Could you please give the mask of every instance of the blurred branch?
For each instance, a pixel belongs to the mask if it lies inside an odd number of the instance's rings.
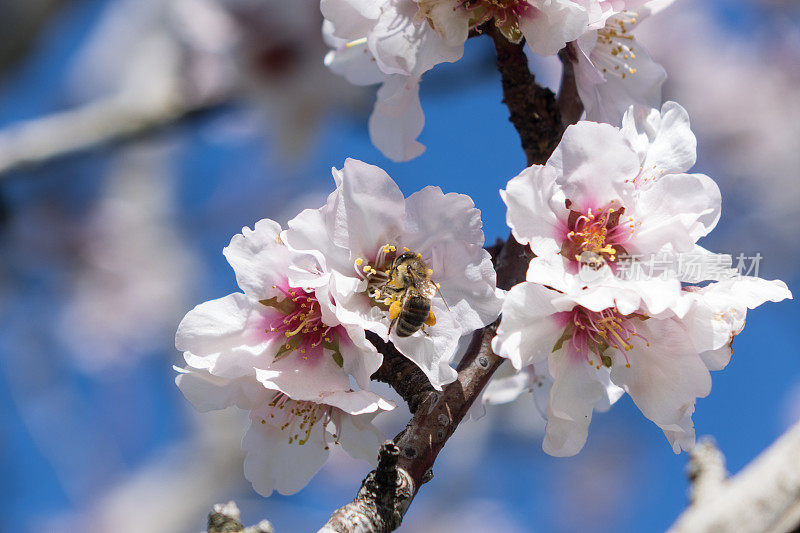
[[[729,533],[754,533],[758,532],[787,533],[800,531],[800,422],[799,422],[736,475],[726,479],[724,472],[724,459],[721,452],[709,441],[702,441],[692,454],[689,471],[692,482],[692,502],[670,529],[670,533],[697,533],[702,532]]]
[[[16,2],[3,2],[0,6],[0,35],[2,35],[2,46],[0,46],[0,77],[4,76],[8,71],[16,66],[28,53],[50,18],[64,2],[64,0],[27,0]]]
[[[132,137],[170,124],[190,114],[213,108],[227,101],[228,95],[194,96],[179,88],[179,84],[172,84],[170,88],[145,97],[128,92],[90,103],[82,107],[12,125],[0,132],[0,176],[23,166],[43,163],[55,158],[64,156],[102,144]]]

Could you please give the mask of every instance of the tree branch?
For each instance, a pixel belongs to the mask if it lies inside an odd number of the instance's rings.
[[[669,533],[696,533],[703,532],[726,533],[786,533],[800,531],[800,467],[798,463],[800,456],[800,421],[735,476],[725,480],[722,454],[708,441],[702,442],[692,454],[689,471],[693,484],[691,504],[679,517],[670,529]]]
[[[44,163],[55,158],[72,154],[102,144],[136,136],[148,131],[164,127],[188,115],[219,106],[229,99],[229,95],[195,96],[175,86],[146,99],[137,94],[122,93],[87,104],[81,107],[9,126],[0,133],[0,179],[4,174],[22,167]]]

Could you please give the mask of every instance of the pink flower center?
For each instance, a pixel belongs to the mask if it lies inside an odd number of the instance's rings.
[[[326,427],[333,418],[334,407],[328,405],[307,401],[299,401],[293,400],[283,393],[277,393],[273,399],[268,405],[269,409],[260,421],[261,424],[269,424],[279,427],[281,431],[289,431],[288,443],[302,445],[306,444],[312,435],[312,430],[320,420],[319,431],[321,435],[321,440],[325,440]],[[329,449],[326,444],[325,449]]]
[[[334,340],[335,327],[328,326],[323,322],[319,303],[314,292],[294,287],[285,288],[276,286],[287,297],[279,302],[275,299],[260,302],[281,312],[284,316],[278,316],[269,323],[268,333],[280,335],[286,339],[286,343],[275,357],[279,360],[283,355],[295,350],[302,354],[304,361],[308,359],[307,353],[315,353],[319,351],[313,349],[323,346],[338,352],[337,348],[331,344]]]
[[[614,262],[618,255],[627,254],[623,246],[631,237],[636,229],[632,217],[624,217],[625,207],[615,208],[609,206],[598,210],[589,209],[584,213],[571,209],[567,222],[568,232],[562,246],[561,254],[566,257],[580,262],[585,252],[599,256],[605,261]],[[571,201],[567,201],[567,208],[571,206]]]
[[[609,348],[615,348],[622,353],[626,361],[626,368],[631,366],[626,353],[634,348],[631,342],[634,337],[638,337],[649,346],[648,340],[636,332],[635,319],[641,320],[645,318],[637,314],[624,316],[614,308],[608,308],[598,312],[589,310],[581,306],[576,306],[573,310],[562,313],[562,318],[566,320],[566,327],[564,333],[555,348],[561,348],[564,342],[569,342],[570,347],[590,364],[598,369],[603,365],[609,367],[612,363],[611,358],[603,353]]]

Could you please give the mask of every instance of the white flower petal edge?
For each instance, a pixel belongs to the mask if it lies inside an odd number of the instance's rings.
[[[495,288],[495,275],[489,254],[482,248],[484,240],[479,212],[467,196],[452,193],[446,194],[436,187],[427,187],[406,199],[391,178],[380,168],[349,158],[341,171],[333,170],[337,187],[320,210],[306,210],[291,221],[281,237],[290,249],[316,257],[318,271],[327,274],[332,310],[340,324],[371,330],[385,340],[391,340],[398,350],[420,367],[437,389],[454,380],[457,374],[449,365],[456,351],[460,337],[492,322],[499,314],[502,296]],[[428,324],[408,337],[399,336],[396,326],[391,330],[390,305],[396,301],[394,310],[399,310],[402,297],[384,289],[394,260],[404,253],[419,257],[431,271],[431,279],[440,285],[433,296]],[[290,282],[296,275],[290,270]]]
[[[623,115],[630,105],[637,104],[655,107],[661,104],[661,87],[667,75],[662,66],[656,63],[630,33],[644,18],[672,2],[657,0],[615,14],[607,19],[604,28],[586,33],[577,40],[575,72],[579,95],[584,105],[587,119],[619,125]]]
[[[321,395],[314,401],[297,401],[280,392],[266,388],[252,376],[229,379],[214,376],[203,370],[176,368],[179,372],[176,382],[183,393],[199,410],[206,411],[235,405],[250,412],[250,423],[241,445],[246,454],[244,465],[245,476],[260,495],[269,496],[275,489],[282,494],[293,494],[302,489],[325,462],[331,445],[340,444],[353,457],[367,460],[374,466],[376,453],[382,439],[381,433],[370,422],[379,412],[393,409],[394,405],[367,391],[336,391]]]

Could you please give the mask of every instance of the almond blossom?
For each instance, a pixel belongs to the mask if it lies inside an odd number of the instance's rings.
[[[339,445],[352,456],[366,461],[375,466],[376,452],[384,437],[372,424],[372,419],[382,411],[391,410],[394,406],[376,394],[366,391],[331,390],[317,394],[308,394],[293,397],[277,387],[261,370],[256,374],[232,378],[221,377],[204,370],[191,368],[181,369],[176,367],[179,373],[176,382],[187,399],[201,412],[226,408],[234,405],[249,412],[250,423],[242,442],[242,447],[245,452],[244,473],[257,492],[266,497],[276,490],[282,494],[293,494],[302,489],[325,463],[332,445]],[[306,371],[299,375],[310,376],[311,372]],[[299,381],[298,386],[308,388]]]
[[[619,258],[640,255],[691,253],[707,253],[695,243],[714,228],[720,217],[721,198],[718,186],[706,175],[682,173],[694,162],[695,142],[683,110],[676,103],[666,103],[662,112],[642,113],[640,108],[632,108],[627,116],[624,130],[605,124],[583,121],[566,129],[561,142],[545,165],[532,165],[510,181],[501,195],[508,208],[507,222],[519,243],[528,244],[537,256],[561,255],[570,273],[577,274],[583,264],[593,261],[595,270],[606,266],[619,275]]]
[[[313,256],[316,265],[309,269],[290,268],[289,275],[290,284],[312,288],[329,294],[331,311],[341,325],[368,330],[393,343],[398,350],[420,367],[437,389],[454,380],[457,375],[450,365],[461,337],[492,322],[499,314],[501,302],[495,286],[495,275],[490,256],[483,248],[484,239],[480,214],[469,197],[454,193],[445,194],[437,187],[427,187],[405,198],[395,182],[381,168],[348,158],[341,170],[332,169],[337,189],[329,196],[326,205],[316,210],[305,210],[289,222],[281,237],[291,250]],[[392,276],[394,261],[401,256],[419,259],[427,268],[427,274],[437,288],[430,301],[430,313],[421,329],[408,336],[401,335],[393,324],[403,306],[403,292]]]
[[[711,385],[709,371],[722,369],[729,359],[731,340],[743,327],[746,311],[768,301],[779,301],[792,296],[783,282],[751,278],[721,282],[684,294],[683,317],[670,308],[653,314],[640,293],[648,290],[645,282],[625,290],[601,282],[588,286],[574,282],[577,278],[563,270],[564,263],[555,257],[534,259],[528,271],[528,279],[538,280],[542,261],[550,261],[549,272],[561,270],[561,276],[551,276],[546,284],[527,281],[513,287],[506,296],[501,324],[492,345],[497,354],[509,359],[516,369],[545,363],[553,380],[547,408],[547,426],[543,449],[550,454],[560,456],[574,455],[584,446],[593,412],[599,406],[606,406],[611,384],[627,392],[642,412],[663,430],[676,453],[694,445],[694,431],[691,419],[696,399],[707,395]]]
[[[518,43],[524,38],[533,52],[542,55],[554,55],[568,43],[588,33],[596,42],[598,28],[602,33],[606,20],[625,9],[637,6],[641,1],[632,0],[381,0],[321,0],[320,6],[325,20],[323,30],[326,40],[333,49],[324,61],[333,71],[343,75],[352,83],[360,85],[382,84],[369,127],[371,140],[386,156],[395,161],[405,161],[418,156],[424,151],[424,146],[416,140],[423,128],[424,118],[419,99],[419,85],[422,75],[440,63],[457,61],[462,57],[464,44],[471,30],[476,30],[484,23],[492,21],[508,40]],[[604,47],[596,46],[600,58]],[[578,70],[588,71],[582,62]]]
[[[575,74],[578,92],[586,113],[586,119],[618,125],[629,105],[638,104],[656,108],[661,102],[661,87],[666,77],[665,69],[651,58],[645,48],[636,41],[631,33],[641,21],[671,4],[673,0],[650,0],[637,7],[634,3],[628,2],[623,11],[613,12],[602,27],[584,33],[576,42],[572,50],[575,60]]]
[[[250,411],[251,426],[242,444],[248,455],[245,465],[245,475],[260,493],[267,495],[275,488],[283,493],[293,493],[303,487],[324,462],[331,442],[339,443],[359,457],[373,458],[381,439],[369,422],[378,411],[391,409],[392,405],[373,393],[351,390],[349,375],[353,376],[362,388],[368,387],[370,375],[380,366],[380,358],[361,328],[340,324],[330,310],[327,287],[323,282],[316,288],[290,283],[286,274],[289,268],[303,270],[313,263],[312,258],[291,252],[280,239],[281,228],[275,221],[264,219],[234,237],[223,252],[235,272],[238,284],[243,291],[198,305],[180,322],[176,336],[176,347],[183,352],[188,368],[180,370],[176,382],[188,399],[201,411],[236,405]]]

